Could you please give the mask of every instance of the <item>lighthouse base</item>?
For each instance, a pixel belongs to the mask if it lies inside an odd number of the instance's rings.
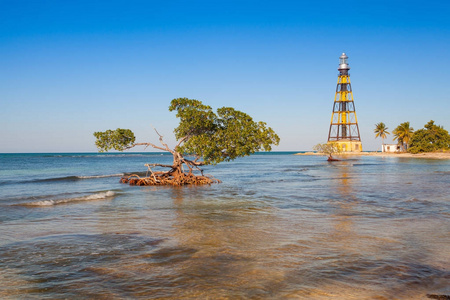
[[[343,152],[361,152],[362,150],[362,145],[360,141],[342,140],[338,140],[340,141],[334,141],[332,142],[338,144],[342,151]]]

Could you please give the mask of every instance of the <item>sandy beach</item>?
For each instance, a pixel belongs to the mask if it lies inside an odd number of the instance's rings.
[[[374,156],[387,157],[408,158],[415,158],[438,159],[450,159],[450,152],[438,152],[420,153],[416,154],[406,153],[399,153],[377,152],[354,152],[352,153],[342,153],[338,155],[333,155],[333,157],[357,156],[363,155],[364,156]],[[298,153],[294,155],[324,155],[324,154],[313,152],[306,152],[304,153]]]

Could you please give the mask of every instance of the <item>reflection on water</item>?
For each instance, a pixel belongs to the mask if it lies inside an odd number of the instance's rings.
[[[450,164],[387,161],[381,158],[363,158],[332,163],[315,158],[284,156],[269,158],[263,156],[250,158],[218,167],[216,177],[227,177],[223,184],[202,187],[156,188],[125,187],[113,200],[46,207],[13,207],[34,215],[33,218],[0,223],[9,240],[0,246],[0,298],[20,298],[179,299],[425,299],[427,294],[449,294],[449,199],[441,185],[448,183]],[[284,171],[274,180],[273,173],[277,168]]]

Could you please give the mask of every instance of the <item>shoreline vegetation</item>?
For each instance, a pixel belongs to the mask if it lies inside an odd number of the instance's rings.
[[[438,159],[450,159],[450,152],[427,152],[415,154],[404,152],[392,153],[394,152],[345,152],[347,153],[334,154],[332,155],[341,158],[352,156],[375,156],[386,157],[407,158],[415,158]],[[311,152],[305,152],[303,153],[297,153],[294,155],[308,155],[327,156],[323,153]]]

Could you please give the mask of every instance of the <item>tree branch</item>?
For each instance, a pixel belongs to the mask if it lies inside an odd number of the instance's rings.
[[[129,147],[124,148],[126,149],[130,149],[136,146],[147,146],[145,147],[151,146],[153,148],[165,151],[167,151],[171,152],[171,151],[161,147],[155,145],[151,143],[136,143]]]
[[[192,166],[196,166],[196,167],[205,165],[204,164],[203,160],[202,162],[201,160],[200,162],[196,160],[198,159],[197,157],[194,161],[186,159],[187,158],[183,158],[183,161],[192,165]]]
[[[150,167],[148,166],[154,167],[158,166],[160,167],[171,168],[175,167],[172,165],[168,165],[156,163],[152,164],[145,164],[145,166]]]
[[[191,137],[190,135],[187,135],[182,138],[180,140],[177,145],[176,145],[174,149],[176,149],[185,141]]]
[[[174,154],[173,149],[172,151],[166,143],[164,143],[163,138],[164,137],[160,134],[159,133],[156,129],[156,128],[153,127],[153,128],[157,134],[158,134],[160,143],[165,147],[165,151],[167,151],[173,154]]]

